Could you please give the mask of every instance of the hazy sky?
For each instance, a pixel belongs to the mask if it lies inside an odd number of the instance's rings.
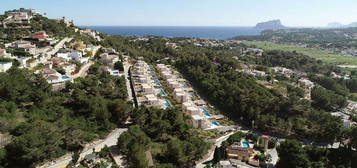
[[[23,7],[28,8],[34,8],[42,13],[46,13],[49,18],[58,18],[64,16],[69,19],[73,19],[76,25],[110,25],[133,26],[252,26],[259,22],[274,19],[281,19],[284,25],[289,26],[324,26],[328,23],[337,21],[345,24],[357,21],[357,0],[0,0],[0,14],[6,10]]]

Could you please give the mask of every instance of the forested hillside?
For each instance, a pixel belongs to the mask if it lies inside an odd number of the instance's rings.
[[[127,95],[124,78],[115,78],[104,72],[95,72],[84,78],[77,79],[74,83],[68,83],[65,90],[61,92],[55,92],[51,91],[51,86],[44,80],[42,76],[36,75],[26,70],[20,70],[15,68],[6,73],[0,73],[0,89],[1,109],[0,114],[1,132],[9,132],[14,136],[12,142],[5,147],[4,151],[5,155],[0,155],[0,162],[5,167],[31,167],[44,160],[61,156],[68,151],[76,151],[82,148],[84,144],[105,135],[117,125],[121,124],[128,116],[130,111],[118,111],[114,109],[126,109],[130,110],[130,106],[125,101]]]

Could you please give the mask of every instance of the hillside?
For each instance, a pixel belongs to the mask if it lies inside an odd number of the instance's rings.
[[[297,45],[303,47],[326,50],[348,56],[357,56],[357,28],[330,29],[319,29],[305,28],[303,29],[292,29],[270,30],[262,31],[261,35],[255,36],[242,36],[234,38],[238,40],[259,41],[271,41],[269,42],[288,44]]]

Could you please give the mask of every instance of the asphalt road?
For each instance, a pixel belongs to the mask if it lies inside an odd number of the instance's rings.
[[[94,142],[86,145],[86,146],[80,155],[80,158],[84,158],[87,154],[89,154],[93,153],[93,150],[94,148],[97,153],[99,151],[106,146],[110,147],[115,146],[119,137],[123,132],[127,131],[127,128],[118,128],[114,130],[105,138],[105,139]],[[46,165],[38,166],[38,168],[65,168],[69,163],[72,160],[71,155],[73,154],[68,154],[56,160],[45,164]],[[119,158],[121,158],[120,155]]]

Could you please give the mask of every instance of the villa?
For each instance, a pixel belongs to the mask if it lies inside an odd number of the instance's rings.
[[[180,84],[178,82],[174,81],[172,81],[168,82],[168,83],[170,87],[171,88],[175,89],[180,88]]]
[[[143,84],[141,85],[142,89],[142,92],[145,94],[154,94],[154,88],[148,84]]]
[[[100,60],[103,64],[108,66],[112,69],[114,69],[114,64],[119,61],[119,56],[115,55],[109,55],[108,53],[104,53],[100,55]]]
[[[254,154],[254,150],[252,148],[246,147],[242,147],[238,145],[234,144],[230,146],[226,149],[227,157],[229,159],[236,159],[244,161],[249,161],[251,157],[252,158]]]
[[[200,115],[194,115],[190,116],[192,117],[192,125],[197,128],[200,128],[205,129],[209,127],[210,125],[209,121],[205,119],[205,118]]]
[[[152,94],[147,95],[145,96],[146,100],[146,105],[151,106],[161,106],[159,99],[154,95]]]
[[[39,31],[41,32],[37,32],[31,37],[34,39],[39,41],[43,41],[47,39],[49,37],[46,33],[45,31]]]

